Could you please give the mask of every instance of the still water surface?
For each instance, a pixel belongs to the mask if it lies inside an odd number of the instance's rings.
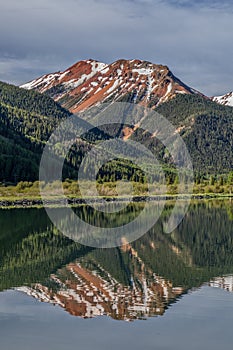
[[[233,319],[233,203],[229,200],[192,203],[189,211],[182,223],[172,234],[163,234],[163,223],[167,220],[172,209],[172,204],[167,204],[159,221],[149,232],[136,241],[118,248],[106,249],[97,249],[83,246],[58,232],[52,225],[43,209],[4,209],[0,211],[0,347],[5,350],[45,348],[51,350],[122,348],[127,349],[223,349],[231,348],[233,340],[232,324]],[[104,226],[110,226],[109,218],[84,206],[73,209],[84,220]],[[140,204],[135,203],[127,208],[120,217],[110,218],[115,226],[137,215],[141,211]]]

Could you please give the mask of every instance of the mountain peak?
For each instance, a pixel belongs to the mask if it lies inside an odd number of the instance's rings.
[[[46,92],[50,96],[74,113],[82,111],[101,102],[107,101],[120,101],[122,100],[140,104],[151,107],[155,107],[179,94],[192,94],[199,93],[192,89],[175,77],[167,66],[137,59],[130,60],[124,59],[120,59],[110,64],[107,64],[90,59],[79,61],[63,72],[58,72],[45,75],[28,83],[20,87],[27,89],[35,89],[42,93]]]
[[[214,101],[220,104],[228,106],[232,106],[233,108],[233,92],[230,92],[224,95],[218,96],[212,98],[213,100]]]

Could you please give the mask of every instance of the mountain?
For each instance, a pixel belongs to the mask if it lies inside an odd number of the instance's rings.
[[[85,110],[102,102],[111,101],[125,101],[137,103],[150,107],[155,107],[167,101],[178,94],[201,94],[186,85],[173,75],[167,66],[160,65],[145,61],[137,60],[124,60],[122,59],[108,65],[92,60],[81,61],[64,71],[45,75],[28,83],[20,87],[30,90],[32,89],[48,95],[58,102],[64,107],[75,113]]]
[[[167,118],[185,140],[192,157],[195,173],[223,173],[231,170],[233,163],[232,149],[233,131],[233,109],[228,106],[223,106],[186,85],[173,75],[168,67],[139,60],[119,60],[109,65],[92,60],[78,62],[63,72],[45,75],[22,86],[23,88],[36,90],[51,97],[60,104],[74,113],[78,112],[82,118],[88,118],[88,122],[93,123],[96,115],[95,105],[99,108],[102,102],[120,101],[133,103],[152,108]],[[170,167],[171,159],[166,157],[166,151],[160,147],[158,152],[158,143],[155,136],[157,131],[153,129],[153,121],[142,114],[143,121],[148,127],[148,133],[140,130],[141,119],[136,121],[135,125],[120,127],[109,127],[103,130],[112,136],[119,135],[124,139],[131,139],[142,142],[159,157],[160,161],[165,162]]]
[[[233,164],[233,111],[232,107],[219,104],[184,84],[172,74],[168,67],[138,60],[120,60],[108,65],[92,60],[78,62],[63,72],[59,72],[43,76],[19,88],[5,83],[0,83],[0,142],[1,160],[0,181],[17,182],[21,180],[33,181],[38,179],[38,169],[41,155],[45,143],[54,129],[60,121],[71,116],[71,111],[76,112],[88,111],[88,124],[90,129],[96,114],[96,105],[100,111],[102,102],[119,101],[126,101],[151,107],[170,121],[185,141],[191,155],[196,174],[223,174],[232,170]],[[135,125],[122,125],[109,127],[105,129],[92,131],[92,135],[87,136],[91,142],[100,139],[106,139],[117,136],[125,140],[131,139],[142,143],[155,154],[168,171],[168,177],[175,178],[174,165],[172,159],[156,138],[157,130],[153,129],[153,114],[138,116]],[[74,172],[81,162],[85,153],[92,146],[84,138],[76,140],[74,136],[74,143],[66,160],[65,165],[64,177],[74,178]],[[128,163],[123,165],[115,161],[111,165],[111,172],[108,165],[101,170],[102,176],[106,181],[118,179],[121,167],[128,180],[138,177],[138,170]],[[62,148],[59,143],[56,148],[57,156],[63,156]],[[144,132],[140,127],[142,118],[148,132]],[[143,158],[135,148],[134,154]],[[79,118],[84,118],[84,113],[79,113]]]
[[[233,92],[230,92],[226,94],[221,96],[217,96],[212,98],[213,100],[214,101],[220,104],[233,107]]]

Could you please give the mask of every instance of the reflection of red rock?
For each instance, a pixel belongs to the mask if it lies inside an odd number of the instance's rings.
[[[41,92],[47,91],[54,99],[58,101],[72,112],[79,112],[104,101],[108,101],[109,99],[118,100],[123,97],[126,102],[128,93],[131,93],[130,102],[136,102],[145,106],[151,105],[155,106],[173,97],[177,94],[192,94],[196,92],[184,84],[172,74],[167,66],[153,64],[149,62],[137,60],[119,60],[109,65],[92,60],[78,62],[63,72],[59,72],[45,75],[21,86],[27,89],[36,89]]]
[[[50,280],[58,285],[58,289],[53,290],[39,284],[37,284],[31,288],[27,287],[23,287],[18,289],[34,297],[38,298],[39,300],[59,305],[72,315],[87,318],[103,315],[108,315],[115,319],[124,320],[130,320],[158,315],[162,315],[170,301],[174,300],[178,295],[182,294],[183,290],[174,289],[170,283],[159,277],[153,274],[149,279],[145,278],[141,272],[135,277],[135,281],[132,280],[132,286],[125,286],[117,281],[99,266],[98,271],[92,271],[85,268],[78,263],[71,263],[59,271],[58,276],[52,275]]]

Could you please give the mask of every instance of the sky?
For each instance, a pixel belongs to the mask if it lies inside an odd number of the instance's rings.
[[[0,80],[16,84],[21,84],[46,73],[64,70],[79,60],[92,58],[103,62],[110,63],[120,58],[131,59],[143,59],[154,63],[168,65],[172,72],[185,83],[209,96],[220,95],[233,90],[233,9],[231,0],[96,0],[12,0],[6,1],[0,0]]]

